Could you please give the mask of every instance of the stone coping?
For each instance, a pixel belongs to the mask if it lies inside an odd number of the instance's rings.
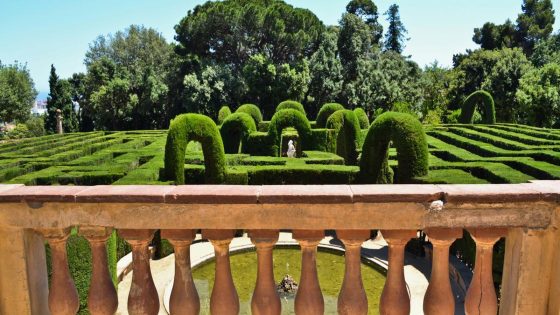
[[[177,186],[165,185],[121,185],[77,186],[42,186],[0,185],[0,203],[26,202],[99,203],[155,203],[178,204],[337,204],[360,203],[427,203],[438,200],[448,203],[505,203],[545,201],[552,202],[560,202],[560,181],[533,181],[529,183],[517,184],[438,185],[399,184],[387,185],[264,185],[260,186],[240,185],[183,185]]]

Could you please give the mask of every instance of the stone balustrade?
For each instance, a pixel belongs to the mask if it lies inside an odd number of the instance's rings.
[[[388,243],[389,253],[387,280],[380,301],[380,314],[410,314],[410,302],[403,271],[405,245],[420,229],[425,232],[433,245],[432,271],[424,302],[424,314],[452,314],[455,307],[449,279],[449,245],[462,235],[462,229],[468,229],[476,243],[476,263],[464,306],[466,314],[560,314],[560,181],[537,181],[525,184],[499,185],[384,185],[230,186],[41,186],[0,185],[0,314],[75,314],[78,309],[78,298],[68,267],[66,241],[72,228],[76,227],[91,244],[93,265],[88,304],[91,314],[113,314],[117,308],[117,297],[107,269],[106,241],[113,229],[132,246],[133,277],[128,302],[129,314],[157,314],[160,306],[150,269],[148,245],[157,229],[175,247],[175,279],[170,300],[171,314],[199,314],[200,302],[191,274],[189,249],[198,228],[214,247],[216,258],[216,274],[210,305],[212,314],[239,314],[239,303],[229,264],[229,245],[237,228],[247,230],[257,250],[257,279],[251,307],[253,314],[281,314],[281,305],[275,291],[272,266],[273,248],[280,230],[291,230],[302,249],[302,273],[295,304],[296,314],[324,314],[324,306],[315,262],[317,247],[326,230],[334,230],[346,249],[346,268],[338,302],[338,314],[368,314],[368,305],[360,272],[360,247],[374,229],[379,229]],[[499,306],[492,278],[492,247],[502,236],[507,240]],[[45,241],[50,244],[53,270],[49,286],[46,267]]]

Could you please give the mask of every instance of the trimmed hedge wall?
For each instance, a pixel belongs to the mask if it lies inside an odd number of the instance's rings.
[[[184,165],[186,148],[189,141],[197,141],[201,143],[205,162],[205,184],[220,184],[224,182],[225,178],[225,156],[223,144],[220,133],[216,125],[209,117],[198,114],[183,114],[176,117],[171,122],[166,141],[164,162],[166,179],[174,181],[177,184],[184,184]]]
[[[232,114],[231,110],[230,109],[227,105],[225,105],[221,107],[218,113],[218,118],[217,120],[219,125],[221,125],[228,116]]]
[[[220,129],[220,133],[222,138],[225,152],[229,154],[235,153],[239,153],[239,148],[241,142],[242,146],[246,145],[246,139],[249,134],[256,131],[256,125],[251,116],[245,113],[234,113],[227,117],[224,121]]]
[[[267,132],[254,132],[249,134],[246,141],[246,145],[242,146],[242,153],[250,154],[252,156],[275,156],[278,154],[278,150],[274,151],[273,146],[273,141],[269,136]]]
[[[286,109],[294,109],[299,111],[306,115],[305,109],[304,108],[302,104],[296,101],[288,100],[281,102],[276,108],[276,112]]]
[[[493,124],[496,122],[494,101],[490,93],[482,90],[474,92],[467,97],[464,102],[461,110],[461,114],[459,118],[459,122],[468,124],[472,124],[474,120],[474,114],[476,105],[483,103],[482,119],[485,124]]]
[[[332,114],[328,119],[326,124],[328,129],[334,129],[336,132],[336,154],[344,158],[346,165],[356,165],[358,156],[357,148],[358,148],[359,139],[361,136],[361,131],[358,119],[353,111],[349,110],[339,110]]]
[[[414,117],[408,114],[395,112],[387,112],[380,115],[372,124],[368,132],[362,148],[362,154],[360,162],[360,181],[368,183],[393,183],[393,171],[390,167],[388,161],[390,143],[392,142],[397,151],[398,168],[397,183],[409,183],[413,181],[413,178],[427,175],[428,171],[428,145],[422,124]]]
[[[262,114],[258,106],[253,104],[244,104],[237,108],[236,113],[245,113],[250,115],[254,120],[256,125],[258,125],[263,119]]]
[[[311,129],[310,124],[304,114],[297,110],[293,109],[285,109],[275,113],[271,120],[268,132],[268,136],[272,144],[272,152],[275,152],[273,156],[278,156],[279,152],[279,146],[283,128],[292,127],[296,129],[302,142],[302,147],[305,149],[310,146],[311,134]]]
[[[336,111],[345,109],[344,106],[338,103],[325,103],[320,109],[317,115],[316,120],[316,127],[319,128],[324,128],[326,127],[327,119]]]
[[[368,129],[370,124],[369,121],[369,119],[366,113],[362,108],[359,107],[354,109],[354,112],[357,117],[361,129]]]

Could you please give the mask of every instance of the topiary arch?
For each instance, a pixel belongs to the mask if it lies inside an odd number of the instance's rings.
[[[299,111],[306,115],[305,109],[304,108],[302,104],[296,101],[288,100],[281,102],[276,108],[276,112],[286,109],[294,109]]]
[[[218,123],[220,126],[228,116],[232,114],[230,109],[229,106],[225,105],[221,107],[218,113],[218,119],[217,117]]]
[[[184,171],[185,152],[188,142],[193,141],[197,141],[201,143],[204,157],[205,167],[205,184],[222,184],[225,180],[225,155],[222,140],[216,124],[208,117],[203,115],[190,113],[180,115],[172,120],[168,131],[164,157],[166,179],[174,181],[177,184],[185,184]]]
[[[325,103],[320,109],[317,115],[316,120],[316,127],[319,128],[325,128],[327,120],[334,112],[345,109],[344,106],[338,103]]]
[[[362,154],[360,162],[360,178],[362,182],[369,183],[393,183],[393,172],[388,163],[389,151],[390,142],[392,142],[397,151],[398,168],[397,183],[409,183],[416,177],[427,175],[428,171],[428,147],[425,133],[422,124],[413,116],[408,114],[395,112],[387,112],[382,114],[374,121],[370,127],[362,148]]]
[[[474,92],[467,97],[464,102],[461,110],[461,114],[459,118],[459,123],[472,124],[474,119],[475,106],[482,103],[483,104],[482,117],[484,124],[493,124],[496,122],[496,118],[494,101],[490,93],[482,90]]]
[[[356,165],[358,154],[357,150],[360,136],[361,136],[360,127],[358,119],[353,111],[349,110],[339,110],[334,113],[328,118],[326,126],[327,128],[336,130],[336,154],[344,158],[346,165]]]
[[[258,106],[253,104],[242,104],[236,111],[236,113],[245,113],[250,115],[254,120],[257,125],[263,120],[261,111],[260,110]]]
[[[354,112],[356,116],[358,119],[360,126],[361,129],[365,129],[369,128],[369,119],[364,109],[358,107],[354,109]]]
[[[251,132],[255,132],[257,130],[256,125],[254,121],[251,116],[245,113],[235,113],[228,116],[224,121],[220,129],[221,139],[222,137],[225,153],[234,154],[239,152],[239,148],[240,142],[245,143],[246,138]]]
[[[272,144],[273,144],[272,149],[275,154],[279,154],[279,144],[283,128],[292,127],[296,129],[302,142],[302,148],[305,145],[309,145],[309,141],[311,137],[311,127],[309,122],[305,115],[299,111],[294,109],[284,109],[275,113],[270,122],[268,132],[268,136]]]

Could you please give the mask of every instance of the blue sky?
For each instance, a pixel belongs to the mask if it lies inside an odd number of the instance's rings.
[[[61,77],[69,77],[72,73],[84,71],[83,58],[89,44],[99,35],[105,35],[123,29],[132,24],[140,24],[154,28],[163,34],[169,41],[173,40],[174,32],[173,27],[191,9],[196,5],[205,2],[201,0],[125,0],[113,1],[105,0],[87,1],[65,0],[3,0],[0,9],[0,60],[4,63],[11,63],[16,60],[27,64],[38,91],[48,92],[48,79],[50,64],[53,63]],[[432,0],[375,1],[382,14],[393,3],[399,4],[402,19],[409,32],[410,39],[403,54],[411,55],[413,60],[423,66],[436,60],[443,65],[450,66],[452,54],[476,47],[472,40],[473,28],[481,26],[486,21],[501,23],[508,18],[515,20],[521,9],[521,0]],[[337,24],[348,0],[287,0],[292,6],[309,8],[326,24]],[[556,7],[555,32],[560,24],[560,7]],[[381,22],[386,26],[383,16]],[[558,6],[558,2],[552,2]]]

